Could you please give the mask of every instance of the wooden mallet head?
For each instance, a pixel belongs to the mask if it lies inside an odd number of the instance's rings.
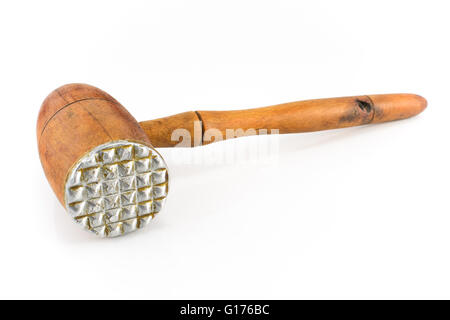
[[[341,128],[408,118],[422,112],[428,104],[424,98],[413,94],[392,94],[348,97],[302,101],[255,109],[228,111],[191,111],[164,118],[138,123],[122,105],[102,90],[85,84],[69,84],[56,89],[44,101],[39,113],[37,125],[37,135],[40,158],[47,178],[59,200],[76,222],[88,230],[105,237],[119,236],[143,227],[161,210],[168,191],[168,176],[166,164],[154,147],[172,147],[177,145],[172,136],[174,130],[181,129],[195,137],[195,128],[200,128],[200,137],[191,141],[187,146],[196,146],[235,137],[228,134],[230,130],[240,129],[247,134],[258,134],[262,130],[276,130],[282,134]],[[214,135],[208,134],[213,129]]]
[[[38,115],[37,133],[40,158],[47,178],[59,200],[75,220],[85,228],[101,236],[116,236],[133,231],[146,225],[161,209],[168,191],[168,176],[165,162],[159,154],[152,146],[149,139],[138,123],[124,107],[108,94],[92,86],[77,84],[70,84],[55,90],[45,100]]]

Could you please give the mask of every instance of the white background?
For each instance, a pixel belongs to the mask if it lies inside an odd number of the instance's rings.
[[[0,3],[0,79],[2,152],[1,161],[0,298],[289,298],[450,298],[449,121],[450,28],[449,1],[77,1],[7,1]],[[85,82],[96,86],[112,94],[140,121],[192,110],[220,110],[248,108],[306,99],[366,94],[408,92],[426,96],[430,107],[413,119],[371,126],[279,137],[277,157],[229,163],[183,162],[178,157],[201,157],[206,153],[228,151],[229,141],[193,150],[160,150],[171,171],[171,191],[163,213],[146,229],[117,239],[100,239],[75,225],[59,204],[45,178],[38,156],[35,132],[36,119],[41,102],[55,87],[72,82]],[[242,138],[243,146],[264,142],[265,137]]]

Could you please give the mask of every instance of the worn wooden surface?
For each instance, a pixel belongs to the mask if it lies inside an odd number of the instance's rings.
[[[70,84],[59,88],[52,92],[43,103],[38,117],[37,130],[38,145],[41,162],[48,180],[60,202],[64,205],[64,186],[67,175],[72,166],[86,153],[92,149],[107,142],[117,140],[129,140],[139,142],[151,146],[149,139],[137,122],[126,109],[106,93],[94,87],[81,84]]]
[[[177,138],[176,133],[172,139],[172,134],[177,130],[182,129],[186,130],[191,138],[185,146],[186,147],[192,147],[202,145],[202,140],[203,132],[201,127],[201,123],[196,112],[190,111],[154,120],[141,122],[140,124],[143,129],[151,141],[159,147],[173,147],[180,143],[182,139]],[[193,138],[198,136],[197,141]],[[195,130],[196,126],[200,130]]]
[[[377,123],[408,118],[418,114],[426,108],[427,102],[423,97],[412,94],[386,94],[382,95],[359,96],[301,101],[253,109],[229,111],[202,111],[188,112],[164,118],[141,122],[140,123],[155,147],[171,147],[178,144],[179,140],[171,141],[171,132],[177,128],[184,128],[190,133],[193,141],[194,127],[195,121],[201,121],[201,141],[197,144],[193,142],[186,146],[202,145],[217,141],[217,135],[223,139],[234,138],[227,130],[243,129],[244,135],[258,134],[262,130],[278,130],[280,134],[307,132],[356,126],[372,123]]]
[[[362,96],[312,100],[295,102],[254,109],[230,111],[192,111],[154,120],[138,123],[129,112],[108,94],[94,87],[83,84],[69,84],[56,89],[44,101],[39,113],[37,125],[37,135],[40,158],[46,175],[59,200],[64,204],[64,186],[67,175],[72,166],[86,153],[99,145],[116,140],[130,140],[156,147],[172,147],[180,144],[181,137],[172,134],[178,129],[187,134],[191,140],[183,145],[189,147],[207,144],[219,140],[237,137],[226,131],[241,129],[240,135],[259,134],[260,130],[278,130],[279,134],[305,132],[341,128],[408,118],[417,114],[424,110],[427,104],[425,98],[412,94],[397,94]]]

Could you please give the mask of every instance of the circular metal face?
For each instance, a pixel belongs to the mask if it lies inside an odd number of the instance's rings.
[[[65,185],[65,202],[67,210],[74,220],[85,228],[103,237],[112,237],[122,235],[143,227],[161,210],[168,191],[168,178],[167,167],[164,161],[157,151],[152,148],[142,144],[128,141],[114,141],[97,147],[82,157],[71,170]]]

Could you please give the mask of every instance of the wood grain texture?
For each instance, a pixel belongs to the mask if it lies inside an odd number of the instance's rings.
[[[94,148],[108,142],[118,140],[130,140],[151,146],[149,139],[137,122],[128,111],[109,95],[94,87],[81,84],[69,84],[57,89],[48,96],[43,103],[39,112],[37,128],[38,145],[41,162],[48,180],[60,202],[64,205],[64,185],[69,171],[76,162],[85,154]]]
[[[196,112],[190,111],[163,118],[142,122],[140,124],[143,129],[152,142],[159,147],[173,147],[180,143],[180,139],[176,139],[172,138],[172,135],[175,130],[183,129],[187,131],[190,137],[195,137],[195,122],[199,123],[200,129],[198,143],[193,139],[190,140],[188,146],[192,147],[201,145],[202,141],[201,137],[202,133],[200,120]]]
[[[70,169],[81,157],[94,148],[108,142],[120,140],[129,140],[156,147],[172,147],[178,145],[179,138],[173,139],[173,133],[178,129],[192,138],[186,146],[190,147],[207,144],[217,140],[209,138],[212,132],[218,133],[224,139],[236,137],[227,133],[228,129],[245,131],[244,135],[259,134],[258,130],[277,130],[282,134],[314,131],[341,128],[408,118],[422,112],[427,106],[426,100],[418,95],[408,94],[397,94],[362,96],[312,100],[295,102],[254,109],[227,111],[192,111],[154,120],[138,123],[129,112],[112,97],[98,88],[83,84],[69,84],[56,89],[44,101],[40,110],[36,129],[40,158],[46,175],[60,202],[64,205],[64,185]]]
[[[387,94],[383,95],[358,96],[311,100],[288,103],[253,109],[229,111],[195,111],[164,118],[142,122],[140,124],[155,147],[169,147],[178,144],[170,140],[170,132],[175,128],[187,128],[190,132],[194,121],[202,120],[202,140],[200,144],[204,145],[216,141],[207,137],[210,130],[219,131],[224,139],[231,138],[227,133],[227,129],[242,129],[247,135],[253,132],[248,129],[255,129],[257,135],[259,130],[278,130],[280,134],[307,132],[342,128],[409,118],[423,111],[427,107],[427,102],[423,97],[413,94]]]

